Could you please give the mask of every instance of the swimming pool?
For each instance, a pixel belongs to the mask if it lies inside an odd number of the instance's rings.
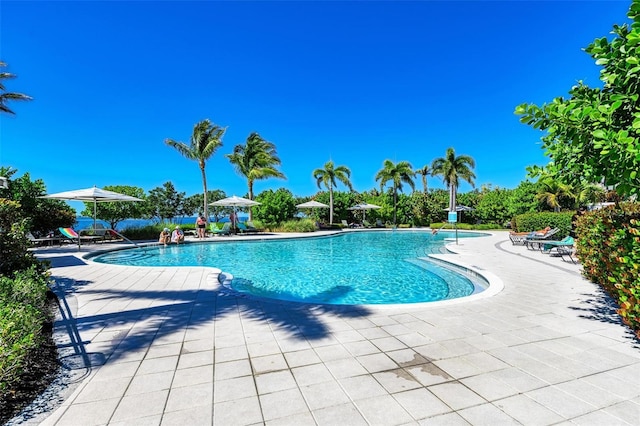
[[[437,263],[419,259],[445,243],[444,239],[453,235],[445,231],[434,235],[427,231],[389,231],[345,232],[330,236],[292,239],[233,241],[218,241],[214,243],[199,243],[176,246],[123,250],[106,253],[92,259],[96,262],[136,266],[208,266],[218,268],[233,275],[231,286],[236,291],[256,296],[292,301],[331,304],[393,304],[426,302],[458,298],[472,294],[483,286],[473,277],[444,267]],[[479,234],[458,232],[460,238],[473,237]]]

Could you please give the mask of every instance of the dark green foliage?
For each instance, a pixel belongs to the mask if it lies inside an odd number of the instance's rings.
[[[304,219],[300,220],[290,220],[285,222],[279,227],[278,232],[312,232],[317,229],[314,220],[308,219]]]
[[[589,280],[602,286],[617,302],[619,306],[618,312],[621,316],[623,321],[633,329],[639,339],[640,337],[640,203],[623,203],[618,207],[614,206],[601,210],[590,212],[578,219],[577,236],[577,254],[583,266],[583,273]]]
[[[121,234],[130,240],[134,241],[157,240],[161,231],[166,227],[169,227],[172,231],[176,226],[171,224],[159,223],[161,224],[150,225],[142,227],[136,227],[128,228],[122,231]],[[183,229],[187,229],[185,226]]]
[[[40,265],[31,252],[27,250],[30,245],[29,241],[26,236],[27,229],[26,226],[27,220],[21,217],[20,203],[0,198],[0,276],[10,276],[17,271],[25,270],[35,265]]]
[[[94,205],[94,202],[84,202],[85,208],[81,214],[87,217],[94,217],[94,206],[96,211],[96,217],[109,222],[111,229],[116,229],[118,223],[126,219],[134,219],[143,218],[146,210],[144,202],[100,202]],[[145,197],[143,188],[125,185],[112,185],[103,187],[103,189],[138,198],[144,201]]]
[[[575,213],[574,211],[556,213],[552,212],[530,213],[515,216],[512,220],[512,229],[517,232],[529,232],[546,228],[546,227],[559,228],[559,232],[555,234],[554,239],[562,239],[568,235],[572,228],[572,218]]]
[[[295,205],[295,200],[292,193],[288,190],[281,188],[275,191],[271,190],[264,191],[255,198],[261,205],[252,207],[254,217],[257,219],[270,226],[292,219],[297,212]]]
[[[157,187],[149,191],[146,206],[148,217],[157,219],[160,222],[164,222],[167,220],[171,220],[178,216],[185,198],[185,192],[177,192],[172,182],[169,181],[164,183],[162,187]]]

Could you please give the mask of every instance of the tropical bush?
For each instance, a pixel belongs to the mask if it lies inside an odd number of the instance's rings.
[[[275,191],[271,190],[263,191],[255,199],[262,204],[252,208],[253,217],[270,226],[273,226],[293,218],[297,211],[295,204],[295,199],[290,191],[282,188]]]
[[[573,210],[568,212],[561,212],[555,213],[551,212],[529,213],[515,216],[512,220],[511,223],[513,230],[517,232],[528,232],[543,229],[547,227],[558,228],[561,230],[555,235],[560,239],[568,235],[572,228],[572,218],[575,213]]]
[[[600,285],[617,301],[619,306],[618,311],[623,321],[635,331],[637,337],[640,338],[640,203],[622,203],[618,207],[614,206],[602,210],[594,211],[580,217],[577,221],[577,254],[583,266],[583,275],[591,281]]]
[[[308,219],[304,219],[300,220],[292,220],[286,221],[277,227],[274,231],[279,232],[314,232],[316,229],[315,221]]]

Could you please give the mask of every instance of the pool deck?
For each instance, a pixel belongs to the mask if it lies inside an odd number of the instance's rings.
[[[615,313],[615,305],[600,288],[581,277],[580,266],[510,243],[507,232],[493,232],[489,237],[461,239],[446,258],[492,273],[505,287],[495,295],[465,302],[396,307],[351,307],[306,305],[239,297],[219,287],[216,270],[198,267],[160,268],[113,266],[84,261],[82,254],[115,244],[61,247],[36,249],[37,256],[52,260],[52,274],[62,310],[55,326],[63,363],[73,383],[61,391],[55,407],[29,423],[47,425],[459,425],[640,425],[640,344]]]

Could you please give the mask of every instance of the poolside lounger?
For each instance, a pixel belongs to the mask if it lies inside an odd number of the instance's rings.
[[[90,243],[102,240],[102,237],[98,236],[81,236],[72,228],[62,228],[62,226],[59,230],[64,240],[65,239],[72,242],[79,242],[77,241],[83,242]]]
[[[231,233],[231,224],[230,222],[226,222],[221,229],[217,229],[219,228],[212,226],[215,224],[212,224],[211,229],[212,234],[217,235],[230,235]]]
[[[254,229],[247,227],[247,225],[243,223],[238,223],[237,225],[238,231],[242,234],[250,234],[259,232],[257,229],[253,228]]]
[[[563,240],[557,241],[550,241],[543,243],[541,249],[543,252],[547,252],[551,253],[553,249],[556,249],[562,247],[569,247],[573,246],[575,242],[573,237],[567,235]]]
[[[535,234],[526,238],[525,239],[524,244],[528,249],[533,250],[542,250],[543,245],[549,242],[551,237],[561,230],[558,228],[553,228],[545,233],[544,235],[539,235]]]
[[[255,226],[252,221],[247,221],[245,224],[247,228],[251,231],[256,232],[263,232],[264,230]]]
[[[54,242],[59,243],[60,243],[60,239],[58,238],[51,237],[39,238],[34,237],[32,233],[28,232],[26,235],[32,245],[36,246],[47,245],[53,245]]]

